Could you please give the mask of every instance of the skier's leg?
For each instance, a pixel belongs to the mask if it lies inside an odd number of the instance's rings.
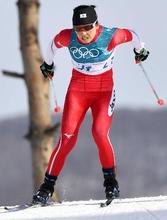
[[[103,168],[114,168],[115,166],[115,157],[113,148],[109,138],[109,131],[112,121],[112,114],[108,114],[108,110],[110,107],[111,93],[112,92],[108,91],[106,92],[102,92],[98,94],[97,93],[98,98],[97,101],[95,101],[91,107],[92,111],[93,118],[92,133],[97,146],[99,151],[99,155],[101,164]]]
[[[95,101],[91,107],[93,116],[93,121],[92,132],[93,136],[98,148],[99,152],[99,156],[102,167],[102,169],[104,177],[104,184],[106,196],[107,199],[111,199],[119,196],[119,188],[118,183],[116,179],[115,168],[116,167],[114,151],[109,138],[109,129],[112,122],[112,116],[114,108],[115,100],[115,95],[113,90],[113,93],[109,92],[102,92],[98,97],[97,101]]]
[[[57,146],[53,152],[50,159],[49,164],[47,171],[48,174],[54,176],[58,176],[64,164],[66,158],[69,153],[73,148],[75,145],[77,138],[80,125],[84,117],[87,110],[88,109],[86,100],[82,92],[81,93],[77,91],[75,92],[71,91],[73,92],[68,92],[65,103],[63,115],[62,120],[62,124],[61,133],[58,145]]]
[[[69,91],[66,96],[62,120],[62,125],[60,138],[58,144],[51,155],[47,171],[45,175],[44,183],[41,186],[37,193],[34,195],[33,200],[34,202],[45,203],[47,202],[50,196],[52,196],[54,189],[55,182],[59,174],[63,167],[65,160],[67,156],[74,146],[76,142],[79,129],[81,123],[88,108],[87,101],[83,93],[81,92],[75,91]]]

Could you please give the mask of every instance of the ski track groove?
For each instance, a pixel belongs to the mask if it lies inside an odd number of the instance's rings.
[[[151,211],[147,208],[143,206],[139,203],[138,204],[143,210],[144,211],[150,215],[156,220],[162,220],[152,211]],[[159,200],[160,201],[166,201],[167,199],[163,199],[165,200]],[[158,200],[156,201],[157,203],[158,201]],[[137,203],[136,201],[135,203]]]

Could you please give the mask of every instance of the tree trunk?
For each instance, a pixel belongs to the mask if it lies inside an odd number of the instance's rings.
[[[34,178],[34,189],[37,189],[43,181],[44,176],[52,150],[53,142],[53,133],[49,135],[45,131],[52,126],[51,114],[50,112],[49,89],[49,84],[48,80],[44,79],[40,71],[39,67],[42,61],[39,45],[38,38],[38,31],[39,9],[39,4],[38,0],[18,0],[17,5],[18,5],[19,13],[20,37],[20,47],[22,56],[25,75],[25,81],[27,88],[28,93],[29,109],[29,134],[28,136],[31,143],[32,151],[33,176]]]

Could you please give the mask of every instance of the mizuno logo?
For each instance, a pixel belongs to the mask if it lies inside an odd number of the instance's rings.
[[[65,135],[68,139],[73,136],[75,135],[73,134],[64,133],[64,137]]]

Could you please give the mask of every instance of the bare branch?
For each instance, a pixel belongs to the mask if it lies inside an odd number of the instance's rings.
[[[42,133],[44,133],[46,135],[53,135],[53,134],[60,126],[60,122],[57,123],[51,127],[46,128],[44,131],[42,131]],[[31,138],[36,136],[36,137],[40,135],[41,135],[41,132],[40,132],[36,130],[32,130],[34,131],[30,130],[25,136],[24,134],[24,138],[28,140],[32,139]]]
[[[60,122],[57,123],[51,127],[46,129],[45,132],[47,134],[51,134],[57,130],[60,126]]]
[[[13,78],[18,78],[25,79],[25,74],[22,74],[15,72],[3,70],[2,73],[6,76],[15,77]]]

